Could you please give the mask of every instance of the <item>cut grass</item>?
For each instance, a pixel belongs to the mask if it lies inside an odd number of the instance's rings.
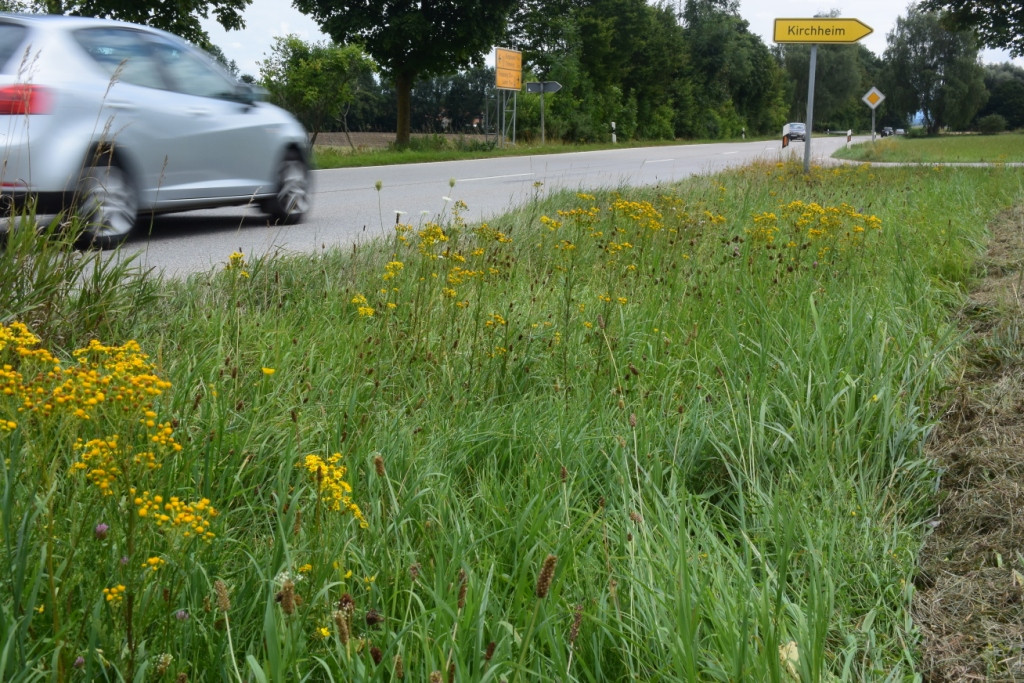
[[[81,667],[83,679],[144,677],[144,672],[235,680],[388,680],[399,658],[408,681],[449,673],[457,680],[903,680],[918,669],[918,636],[909,618],[918,551],[934,509],[937,472],[922,451],[960,347],[950,310],[973,277],[987,222],[998,208],[1021,200],[1021,174],[1012,169],[827,169],[765,164],[658,188],[589,195],[559,194],[484,225],[468,225],[459,204],[444,224],[399,225],[392,239],[305,256],[256,259],[224,254],[224,269],[161,285],[145,309],[76,327],[42,343],[75,367],[68,351],[101,334],[112,344],[135,338],[168,388],[151,400],[153,416],[120,409],[127,389],[90,405],[107,372],[150,373],[142,361],[81,373],[90,386],[60,384],[49,411],[25,411],[24,400],[0,400],[0,430],[3,549],[4,680],[25,680]],[[176,521],[155,526],[155,495],[190,502],[211,500],[210,544],[182,537]],[[115,433],[128,453],[114,478],[83,461],[79,437],[106,454]],[[7,340],[5,362],[43,390],[51,377]],[[148,439],[148,422],[171,429],[182,451],[168,454]]]
[[[993,163],[1024,162],[1024,133],[1009,133],[989,136],[975,135],[949,135],[937,137],[911,138],[894,136],[854,145],[847,149],[841,149],[834,154],[835,158],[874,162],[925,163]]]

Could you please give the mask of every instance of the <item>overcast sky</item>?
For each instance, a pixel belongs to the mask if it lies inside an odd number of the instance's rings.
[[[327,39],[313,20],[294,9],[290,0],[254,0],[244,15],[246,30],[226,32],[213,19],[203,23],[214,44],[218,45],[229,58],[236,61],[241,72],[258,76],[258,61],[264,59],[275,37],[293,33],[307,41]],[[740,0],[740,15],[750,23],[750,30],[761,37],[765,44],[771,46],[774,19],[812,17],[817,13],[840,9],[842,17],[857,18],[872,28],[874,32],[860,41],[870,50],[880,57],[886,48],[886,36],[893,28],[898,16],[905,15],[908,2],[904,0],[846,0],[842,2],[830,2],[826,0]],[[984,63],[1010,61],[1006,52],[986,50],[981,54]],[[1024,60],[1018,58],[1015,63],[1024,67]]]

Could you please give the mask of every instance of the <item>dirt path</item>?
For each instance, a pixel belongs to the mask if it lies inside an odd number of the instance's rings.
[[[928,443],[929,452],[944,469],[938,514],[922,555],[913,614],[922,634],[922,672],[926,681],[1024,681],[1024,306],[1024,205],[1002,215],[990,226],[992,238],[986,260],[987,272],[961,313],[961,324],[967,337],[968,356],[955,390],[955,399]]]

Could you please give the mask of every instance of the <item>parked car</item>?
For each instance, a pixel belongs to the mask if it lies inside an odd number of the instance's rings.
[[[899,128],[897,128],[894,132],[895,135],[906,135],[906,133],[905,129]]]
[[[886,126],[881,129],[880,135],[882,138],[894,135],[894,131],[892,127]]]
[[[299,222],[310,206],[310,152],[307,133],[291,114],[263,100],[251,86],[238,82],[209,55],[174,35],[148,27],[103,19],[41,15],[0,14],[0,196],[16,207],[33,197],[41,214],[74,209],[84,218],[84,238],[103,248],[121,243],[143,215],[252,203],[277,222]]]
[[[804,123],[799,122],[788,123],[788,133],[790,140],[795,140],[806,141],[806,128]]]

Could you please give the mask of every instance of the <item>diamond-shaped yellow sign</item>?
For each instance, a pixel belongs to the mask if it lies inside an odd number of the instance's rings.
[[[862,99],[871,109],[875,109],[886,98],[876,87],[872,87],[870,91],[863,96]]]

